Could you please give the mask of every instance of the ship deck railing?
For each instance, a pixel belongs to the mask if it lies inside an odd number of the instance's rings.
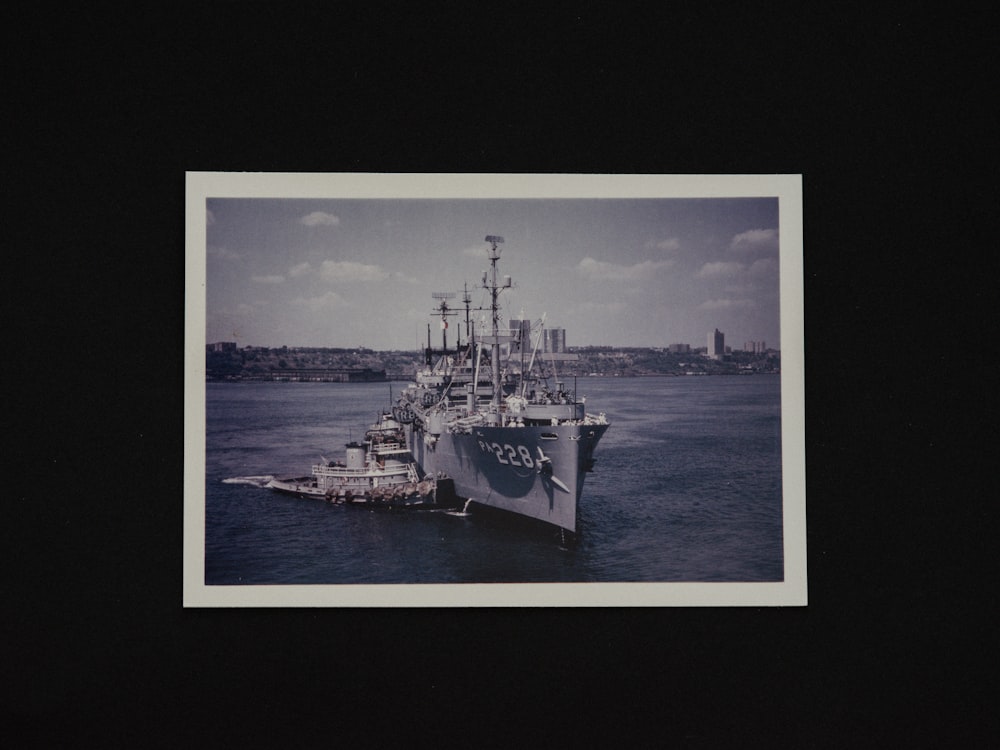
[[[369,468],[353,468],[342,466],[331,467],[325,464],[313,465],[312,470],[314,476],[353,478],[378,477],[393,476],[408,472],[412,465],[402,463],[395,466],[375,469]]]
[[[314,477],[320,477],[327,480],[326,485],[330,487],[329,480],[338,479],[344,480],[357,479],[367,480],[372,479],[388,479],[405,475],[407,481],[415,484],[421,481],[415,465],[411,462],[386,469],[360,469],[344,467],[330,467],[322,464],[313,466]]]
[[[392,441],[394,442],[377,443],[372,446],[372,452],[378,455],[383,455],[395,453],[404,453],[409,451],[403,443]]]

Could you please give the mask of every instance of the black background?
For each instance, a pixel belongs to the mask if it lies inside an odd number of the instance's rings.
[[[963,746],[996,734],[986,566],[990,455],[997,441],[991,402],[991,270],[996,205],[986,17],[889,11],[852,18],[831,10],[779,18],[759,10],[642,13],[572,9],[560,14],[372,9],[361,15],[341,6],[223,3],[196,10],[50,11],[6,6],[8,129],[6,290],[8,424],[3,729],[15,745],[397,745],[426,741],[478,746],[625,743],[691,747]],[[678,173],[802,173],[804,195],[809,606],[805,608],[185,610],[181,607],[184,296],[184,171]]]

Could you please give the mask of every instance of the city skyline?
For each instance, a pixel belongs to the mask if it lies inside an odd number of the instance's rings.
[[[304,198],[208,197],[205,202],[206,341],[236,341],[239,346],[362,347],[375,350],[411,350],[425,345],[428,323],[436,346],[441,341],[434,292],[456,292],[451,308],[461,308],[461,295],[467,283],[474,308],[488,305],[489,294],[481,288],[483,271],[489,268],[487,234],[502,235],[500,274],[512,276],[513,287],[500,294],[502,320],[545,318],[547,327],[563,328],[572,346],[665,347],[675,343],[697,343],[718,327],[730,341],[763,340],[780,350],[779,201],[776,196],[722,198],[426,198]],[[485,323],[482,312],[472,314],[478,328]]]

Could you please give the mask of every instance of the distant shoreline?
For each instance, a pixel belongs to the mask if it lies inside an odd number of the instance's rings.
[[[399,351],[377,352],[366,349],[282,348],[245,347],[239,350],[234,341],[206,346],[206,382],[378,382],[411,381],[416,371],[426,365],[426,353],[421,351]],[[781,366],[780,351],[772,350],[761,352],[731,351],[721,359],[708,358],[703,349],[672,353],[668,348],[613,347],[570,347],[568,352],[577,356],[577,360],[556,362],[554,367],[559,378],[615,377],[658,377],[724,375],[778,374]],[[549,365],[543,352],[540,356],[549,370]]]

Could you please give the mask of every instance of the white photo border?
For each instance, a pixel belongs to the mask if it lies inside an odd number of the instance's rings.
[[[802,175],[468,174],[308,173],[186,172],[185,388],[183,606],[188,607],[570,607],[805,606],[807,602],[806,547]],[[681,583],[398,584],[290,585],[205,585],[205,465],[206,225],[207,198],[310,198],[314,199],[483,198],[509,199],[544,198],[739,198],[743,197],[776,197],[779,201],[780,262],[782,469],[784,578],[781,582]]]

